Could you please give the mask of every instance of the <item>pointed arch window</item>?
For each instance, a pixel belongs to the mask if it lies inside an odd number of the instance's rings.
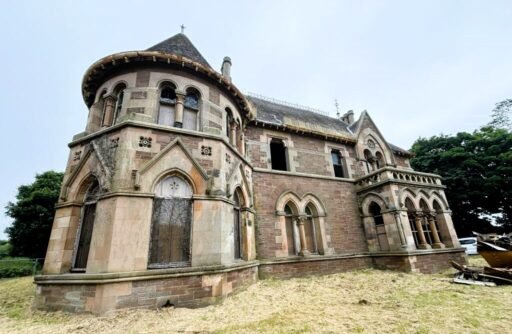
[[[174,175],[165,178],[158,183],[155,189],[155,197],[153,201],[153,207],[150,250],[149,259],[149,268],[181,267],[190,265],[191,244],[192,198],[193,193],[192,188],[186,180],[179,176]]]
[[[415,243],[416,247],[419,247],[420,243],[417,226],[415,221],[416,217],[416,210],[414,205],[412,201],[408,198],[406,198],[405,202],[405,206],[407,209],[408,218],[411,230]]]
[[[93,231],[96,214],[96,206],[100,190],[98,182],[95,178],[91,183],[85,195],[81,215],[80,225],[78,231],[77,239],[78,241],[76,245],[73,267],[73,271],[85,271],[87,265]]]
[[[241,190],[237,189],[234,194],[234,208],[233,206],[234,214],[234,223],[233,221],[234,227],[234,259],[242,259],[242,230],[241,207],[242,203],[240,191]]]
[[[368,209],[370,215],[372,216],[374,221],[377,238],[379,245],[381,251],[385,251],[389,250],[389,244],[387,239],[387,235],[385,225],[380,206],[375,202],[371,202]]]
[[[308,252],[313,254],[318,253],[317,240],[317,230],[316,232],[314,217],[312,208],[308,205],[305,209],[306,218],[304,222],[304,226],[305,238],[306,243],[305,247]]]
[[[294,204],[290,204],[285,205],[285,222],[286,236],[287,242],[288,256],[294,256],[298,254],[298,250],[296,245],[297,241],[297,237],[295,236],[299,233],[296,230],[296,223],[295,225],[296,216],[293,212],[292,205]]]
[[[170,126],[174,126],[176,115],[176,95],[175,91],[176,89],[174,85],[170,83],[164,83],[161,88],[160,93],[159,107],[158,120],[158,124]]]

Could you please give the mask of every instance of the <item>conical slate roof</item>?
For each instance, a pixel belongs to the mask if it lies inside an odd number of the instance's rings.
[[[174,54],[185,57],[191,60],[211,68],[211,67],[205,59],[191,42],[186,35],[182,33],[179,33],[147,49],[146,51],[159,51]]]

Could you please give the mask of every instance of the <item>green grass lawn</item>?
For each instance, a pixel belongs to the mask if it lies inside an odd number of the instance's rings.
[[[198,309],[137,310],[116,312],[103,317],[88,315],[65,314],[60,312],[48,313],[30,310],[35,288],[30,277],[0,280],[0,332],[5,333],[183,333],[205,332],[226,333],[480,333],[511,333],[512,286],[486,287],[459,285],[451,283],[452,271],[434,275],[410,274],[373,270],[361,270],[352,272],[316,277],[285,280],[264,280],[216,305]],[[484,261],[479,256],[470,258],[472,265],[484,265]]]

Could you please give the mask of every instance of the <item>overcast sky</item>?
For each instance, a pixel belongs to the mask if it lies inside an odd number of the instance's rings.
[[[1,176],[0,205],[3,210],[8,201],[13,201],[19,185],[32,182],[35,174],[50,170],[64,171],[69,143],[73,135],[84,130],[88,112],[81,96],[80,87],[83,73],[95,60],[115,52],[145,49],[179,32],[182,23],[187,27],[185,33],[214,68],[219,71],[223,56],[230,56],[233,62],[232,75],[235,84],[242,90],[324,110],[335,116],[334,99],[338,99],[341,112],[353,109],[357,116],[366,108],[387,140],[408,149],[417,138],[473,130],[488,122],[490,113],[495,103],[512,96],[512,1],[320,1],[104,1],[4,1],[0,13],[2,74],[0,82],[0,108]],[[10,221],[0,213],[0,239],[5,238],[3,231]]]

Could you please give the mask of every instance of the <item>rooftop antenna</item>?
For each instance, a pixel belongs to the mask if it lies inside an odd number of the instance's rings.
[[[186,27],[185,28],[184,24],[181,24],[180,29],[181,27],[181,33],[184,34],[184,31]]]
[[[339,108],[339,104],[337,99],[335,99],[335,103],[334,103],[336,110],[336,115],[338,119],[340,117]]]

